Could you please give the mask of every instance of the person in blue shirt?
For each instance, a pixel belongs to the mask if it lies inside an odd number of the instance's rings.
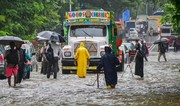
[[[27,62],[26,63],[25,72],[24,79],[29,79],[30,78],[30,74],[32,67],[31,66],[31,62],[32,56],[28,53],[26,53]]]

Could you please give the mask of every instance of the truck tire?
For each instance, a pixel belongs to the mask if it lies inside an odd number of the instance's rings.
[[[121,64],[117,66],[116,67],[117,72],[121,72],[124,71],[124,62],[123,63],[119,63]]]
[[[62,74],[70,74],[70,70],[63,70],[62,68]]]
[[[122,71],[124,71],[124,62],[123,62],[120,69]]]

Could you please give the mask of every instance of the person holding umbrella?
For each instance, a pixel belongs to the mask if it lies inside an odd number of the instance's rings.
[[[166,51],[165,47],[163,42],[159,42],[158,47],[159,54],[158,57],[158,62],[160,62],[160,57],[163,55],[165,61],[167,61],[165,53]]]
[[[11,88],[11,77],[13,73],[14,75],[14,88],[16,85],[17,76],[18,70],[18,63],[20,60],[20,58],[19,51],[15,49],[15,42],[11,41],[9,45],[10,45],[10,50],[8,50],[6,51],[4,56],[7,61],[6,74],[6,75],[8,79],[9,88],[10,86]]]
[[[44,56],[43,60],[47,60],[43,66],[48,66],[48,69],[47,67],[43,67],[44,69],[43,68],[41,72],[44,72],[42,73],[47,74],[47,78],[50,78],[50,75],[53,70],[54,74],[54,78],[56,79],[57,77],[57,73],[59,68],[58,65],[58,60],[60,59],[61,51],[60,47],[60,43],[65,42],[65,38],[60,34],[53,31],[41,31],[43,32],[39,32],[38,35],[37,37],[36,35],[36,39],[39,41],[46,41],[46,44],[45,44],[43,49],[45,49],[41,51],[44,51],[40,53],[45,53],[45,58]],[[47,73],[46,71],[47,68]],[[48,44],[47,42],[48,40]],[[46,45],[47,44],[49,45]]]
[[[58,61],[60,58],[61,51],[59,42],[55,42],[50,40],[48,45],[47,46],[46,52],[45,55],[46,53],[46,58],[48,62],[47,79],[48,77],[49,79],[52,71],[54,74],[53,78],[54,77],[55,80],[57,78],[58,66]]]

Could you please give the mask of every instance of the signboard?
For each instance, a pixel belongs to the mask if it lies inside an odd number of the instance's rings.
[[[73,25],[110,25],[110,19],[106,19],[94,18],[80,18],[78,19],[72,19],[66,20],[66,26]]]
[[[86,11],[77,11],[67,12],[66,15],[67,20],[68,19],[83,18],[110,18],[110,12],[106,11],[92,11],[88,10]]]
[[[125,10],[127,11],[124,11],[122,15],[123,21],[125,21],[126,22],[130,20],[130,10]]]

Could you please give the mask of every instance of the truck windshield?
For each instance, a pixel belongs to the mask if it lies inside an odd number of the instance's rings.
[[[127,22],[127,27],[130,28],[135,28],[136,27],[135,22]]]
[[[102,37],[106,36],[106,26],[99,26],[89,25],[90,26],[85,25],[87,26],[83,25],[81,26],[71,26],[71,35],[69,36],[74,37],[89,37],[87,36],[92,37]]]
[[[171,29],[165,28],[166,29],[162,29],[162,33],[170,33],[171,31]]]

